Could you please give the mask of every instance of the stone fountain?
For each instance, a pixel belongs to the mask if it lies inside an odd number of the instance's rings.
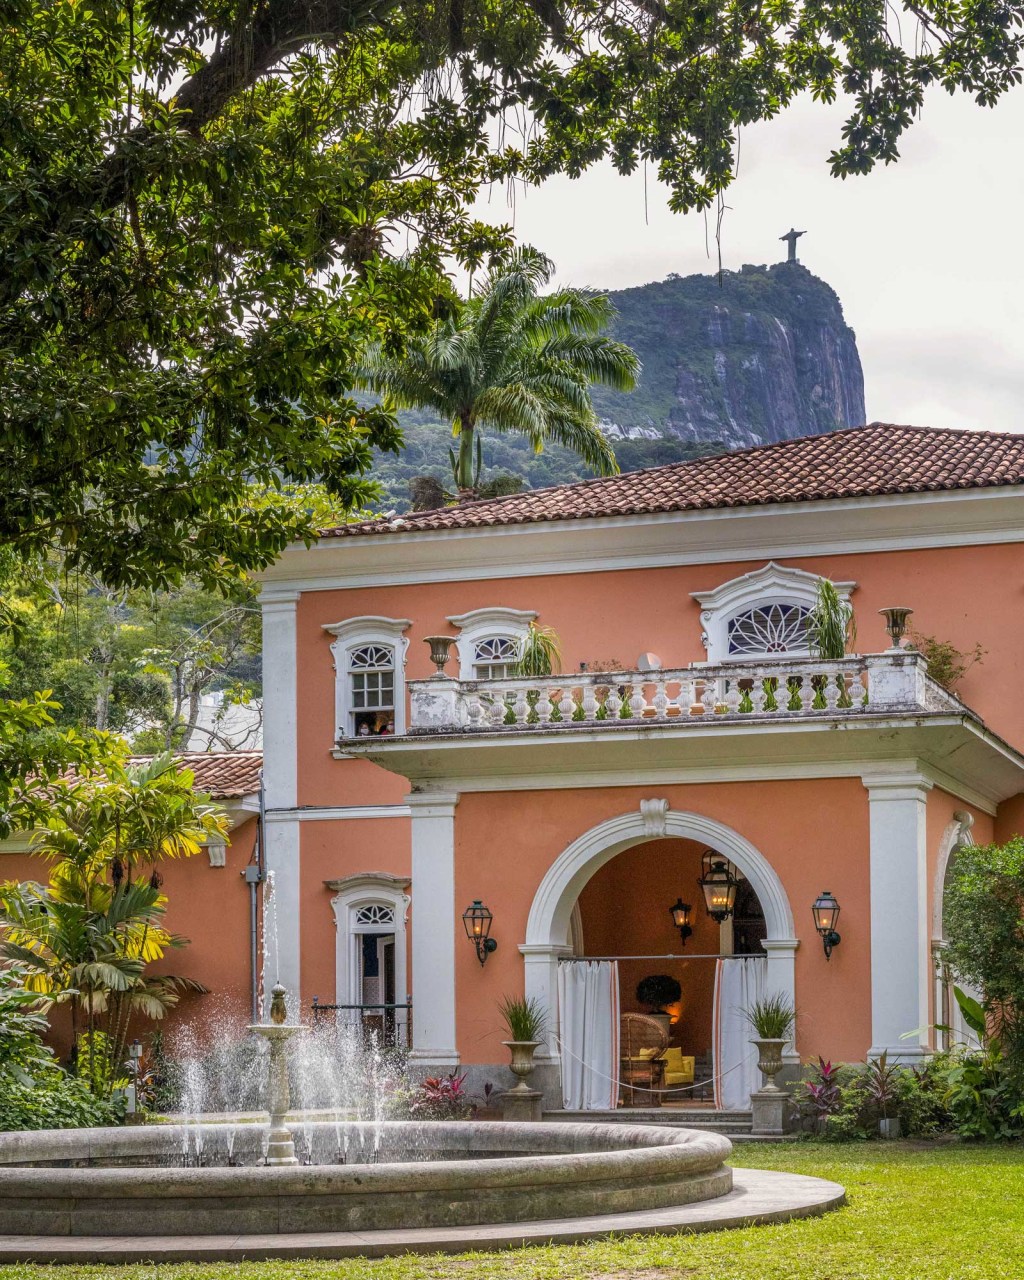
[[[269,1056],[268,1107],[270,1115],[270,1124],[266,1163],[271,1166],[285,1166],[299,1164],[295,1152],[294,1136],[286,1121],[291,1103],[289,1086],[287,1045],[291,1038],[306,1029],[299,1024],[288,1024],[284,987],[278,983],[272,989],[269,1024],[263,1023],[249,1026],[249,1030],[268,1041]]]

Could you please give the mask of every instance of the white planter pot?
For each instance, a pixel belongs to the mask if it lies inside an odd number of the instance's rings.
[[[518,1078],[518,1082],[510,1092],[515,1093],[532,1093],[527,1082],[534,1069],[534,1053],[541,1042],[529,1041],[507,1041],[502,1043],[509,1048],[511,1057],[510,1068]]]

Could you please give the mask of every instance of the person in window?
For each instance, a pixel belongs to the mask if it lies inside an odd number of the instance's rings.
[[[371,732],[369,724],[365,722],[359,725],[358,736],[362,737],[365,736],[371,736]]]
[[[390,736],[394,734],[395,730],[394,720],[388,720],[384,726],[379,731],[380,736]]]

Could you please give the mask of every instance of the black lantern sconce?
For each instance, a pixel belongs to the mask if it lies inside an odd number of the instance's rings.
[[[830,959],[833,948],[840,943],[841,937],[835,928],[840,912],[840,907],[837,901],[829,891],[825,889],[812,905],[812,912],[816,929],[822,939],[826,960]]]
[[[729,861],[709,848],[703,855],[702,874],[698,881],[703,893],[708,914],[719,924],[730,918],[734,909],[738,881],[735,869]]]
[[[481,965],[485,964],[487,957],[497,949],[497,941],[489,936],[493,917],[492,912],[479,900],[474,900],[463,914],[462,918],[467,936],[475,946],[477,957]]]
[[[672,917],[674,926],[680,930],[681,946],[685,947],[686,941],[693,933],[693,929],[690,924],[691,905],[683,902],[680,896],[675,903],[669,910]]]

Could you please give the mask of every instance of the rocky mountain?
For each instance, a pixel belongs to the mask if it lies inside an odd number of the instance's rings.
[[[640,386],[628,395],[597,388],[593,401],[601,417],[630,439],[651,432],[693,443],[716,440],[734,449],[863,423],[865,419],[863,376],[854,333],[845,322],[839,298],[829,286],[798,263],[781,263],[770,267],[748,266],[721,276],[670,276],[666,280],[610,294],[618,313],[612,332],[637,350],[644,365]]]
[[[611,331],[636,349],[644,366],[639,386],[629,394],[596,387],[592,398],[624,472],[721,451],[862,424],[865,420],[863,377],[854,334],[845,321],[836,292],[797,262],[770,266],[748,266],[721,276],[679,276],[610,294],[618,313]],[[450,430],[420,410],[401,414],[406,444],[400,456],[379,454],[373,471],[383,488],[379,509],[409,509],[409,481],[430,474],[446,485],[450,480]],[[587,478],[592,474],[573,453],[553,446],[536,455],[527,441],[483,429],[484,481],[516,475],[533,488]]]

